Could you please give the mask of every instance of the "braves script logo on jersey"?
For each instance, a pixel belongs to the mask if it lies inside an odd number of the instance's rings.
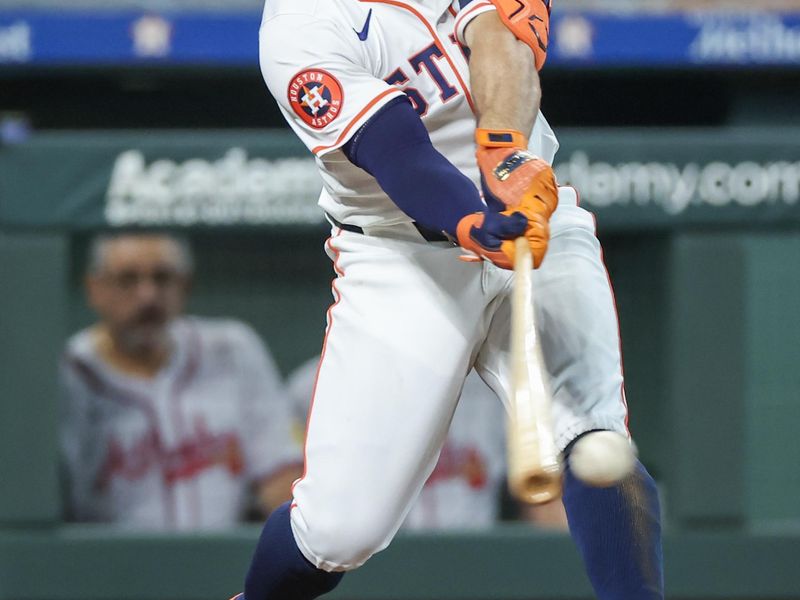
[[[478,448],[469,445],[465,446],[456,445],[448,441],[443,447],[438,461],[432,473],[426,482],[426,486],[436,485],[436,482],[457,479],[462,479],[473,489],[483,489],[488,483],[488,467]]]
[[[152,429],[147,431],[137,440],[127,447],[112,435],[107,442],[107,455],[94,483],[97,490],[105,490],[115,477],[131,481],[138,480],[148,475],[152,469],[159,469],[166,484],[173,485],[179,481],[191,479],[207,469],[222,467],[226,469],[234,476],[240,475],[244,469],[244,457],[239,438],[235,432],[212,433],[201,417],[195,423],[195,431],[172,448],[164,448],[156,431]]]
[[[343,102],[343,90],[338,80],[326,71],[318,69],[309,69],[299,73],[291,80],[288,90],[288,98],[295,113],[307,124],[316,129],[321,129],[325,127],[338,117],[341,111]]]

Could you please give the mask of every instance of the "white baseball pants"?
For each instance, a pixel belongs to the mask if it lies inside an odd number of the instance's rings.
[[[308,423],[304,475],[295,485],[291,523],[298,546],[309,561],[327,571],[352,570],[389,544],[435,464],[466,375],[472,365],[505,403],[510,389],[509,341],[511,272],[487,263],[467,263],[457,260],[462,250],[447,243],[426,243],[411,224],[353,233],[335,228],[327,246],[337,274],[333,286],[335,301],[328,313],[328,327]],[[580,433],[603,428],[627,434],[617,315],[592,215],[579,207],[574,189],[561,187],[559,207],[551,219],[551,240],[546,258],[533,277],[536,318],[553,401],[555,440],[562,449]]]

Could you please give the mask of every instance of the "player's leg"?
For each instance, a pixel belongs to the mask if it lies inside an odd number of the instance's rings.
[[[559,446],[564,451],[580,434],[604,428],[626,434],[627,409],[624,397],[617,317],[609,280],[603,262],[591,215],[576,206],[576,194],[571,188],[560,188],[560,205],[550,222],[552,235],[545,261],[533,276],[536,319],[553,401],[554,432]],[[582,554],[589,577],[600,600],[653,600],[663,598],[662,585],[661,542],[658,499],[654,482],[642,465],[637,463],[636,473],[616,487],[604,489],[587,487],[566,471],[563,498],[572,534]],[[487,340],[479,355],[476,368],[502,398],[506,398],[511,380],[508,341],[510,322],[510,305],[505,301],[494,316]]]
[[[307,429],[305,474],[295,486],[293,507],[283,507],[266,523],[249,573],[245,593],[246,600],[308,600],[334,587],[343,572],[357,567],[389,543],[434,466],[475,348],[483,333],[480,324],[482,310],[481,268],[457,261],[459,250],[423,243],[378,239],[346,232],[330,242],[339,276],[333,288],[337,299],[329,314],[329,325]]]
[[[660,600],[664,599],[660,514],[658,494],[654,480],[638,460],[634,472],[618,484],[607,488],[591,487],[576,478],[567,466],[564,473],[563,502],[566,510],[571,534],[582,556],[591,582],[600,600],[622,599],[629,600]],[[568,456],[569,447],[564,456]]]
[[[320,596],[334,589],[343,576],[343,572],[329,572],[319,569],[303,556],[295,541],[290,519],[291,503],[287,502],[273,511],[264,526],[251,561],[245,584],[245,594],[233,600],[244,600],[252,598],[259,600],[268,600],[283,598],[287,600],[309,600]]]

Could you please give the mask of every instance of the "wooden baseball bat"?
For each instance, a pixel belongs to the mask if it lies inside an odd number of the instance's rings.
[[[532,292],[532,257],[527,240],[523,237],[515,240],[515,260],[511,312],[511,339],[512,385],[507,433],[508,467],[509,489],[518,500],[533,504],[541,504],[557,498],[561,495],[561,468],[560,453],[555,445],[550,406],[551,400],[542,370],[542,358],[535,327]]]

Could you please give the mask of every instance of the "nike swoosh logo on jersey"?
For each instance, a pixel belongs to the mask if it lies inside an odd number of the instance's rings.
[[[366,41],[368,36],[371,17],[372,13],[372,9],[370,9],[368,13],[366,21],[361,31],[360,32],[354,29],[353,30],[361,41]]]

